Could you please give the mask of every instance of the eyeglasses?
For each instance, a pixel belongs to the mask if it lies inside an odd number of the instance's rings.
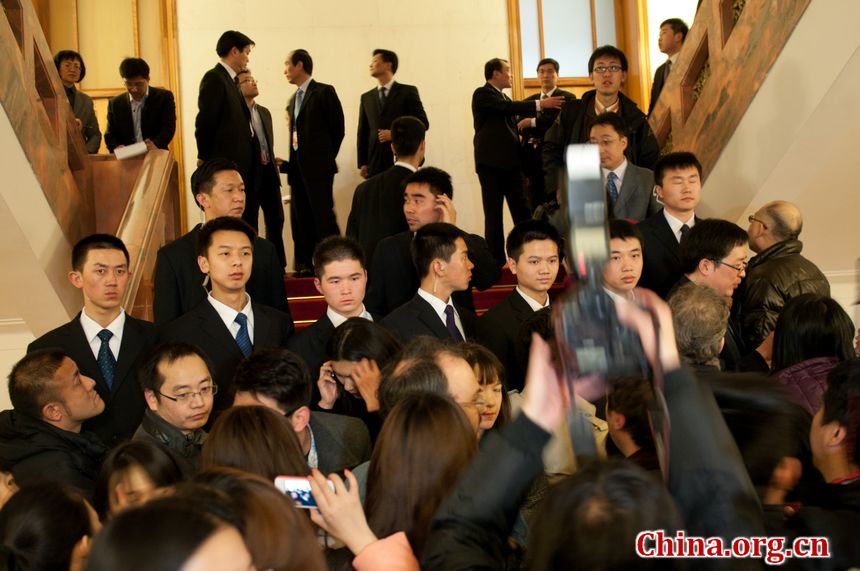
[[[730,268],[736,271],[738,274],[745,273],[747,267],[747,263],[742,263],[738,266],[731,265],[721,260],[711,260],[719,265],[722,265]]]
[[[613,139],[605,138],[601,140],[594,139],[589,141],[590,144],[598,145],[600,147],[607,147],[616,143],[620,141],[620,139]]]
[[[246,79],[239,82],[240,85],[247,83],[252,83],[250,84],[257,85],[258,83],[258,81],[254,79]]]
[[[750,215],[748,218],[748,222],[750,223],[757,222],[762,226],[764,230],[768,229],[767,225],[762,221],[761,220],[754,217],[754,215]]]
[[[593,68],[593,72],[600,73],[612,72],[614,73],[622,71],[622,67],[617,65],[613,65],[609,66],[598,66]]]
[[[199,391],[195,391],[183,393],[173,396],[169,396],[157,390],[158,394],[172,401],[182,404],[191,402],[194,398],[200,396],[203,400],[214,396],[218,391],[218,386],[213,384],[201,388]]]

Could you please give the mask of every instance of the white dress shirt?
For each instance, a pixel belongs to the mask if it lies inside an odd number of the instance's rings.
[[[549,307],[550,301],[548,294],[544,304],[542,306],[540,303],[529,296],[517,286],[515,290],[526,302],[531,308],[535,312],[546,307]]]
[[[122,309],[118,316],[109,324],[104,328],[87,315],[85,308],[81,313],[80,320],[81,325],[88,343],[95,358],[98,359],[98,354],[100,350],[102,342],[98,335],[103,329],[109,330],[113,335],[108,342],[109,348],[115,359],[118,360],[126,315]]]
[[[394,166],[400,166],[409,170],[413,173],[417,171],[416,167],[408,163],[401,161],[395,161]]]
[[[144,141],[142,133],[141,121],[142,111],[149,93],[149,89],[147,87],[147,91],[140,101],[134,99],[131,94],[128,94],[130,105],[133,121],[134,133],[136,142],[142,142]]]
[[[685,221],[682,221],[668,213],[668,212],[664,207],[663,213],[672,231],[679,243],[681,239],[681,227],[686,224],[691,230],[695,223],[695,213],[691,214],[689,220]]]
[[[226,69],[230,76],[231,80],[235,80],[237,73],[228,65],[223,61],[219,61],[220,64]]]
[[[214,298],[210,292],[208,296],[208,301],[214,308],[234,339],[236,339],[241,326],[234,320],[239,313],[243,313],[247,318],[248,334],[252,345],[254,341],[254,317],[250,298],[246,292],[246,303],[240,312],[226,305]]]
[[[459,314],[453,305],[450,298],[446,302],[420,288],[419,288],[417,292],[419,296],[430,304],[439,317],[443,325],[447,326],[447,317],[445,313],[445,308],[450,305],[454,308],[454,314],[455,324],[464,340],[466,337]]]
[[[334,310],[329,306],[327,306],[326,314],[329,319],[334,327],[338,327],[345,322],[348,318],[340,314]],[[358,317],[365,319],[372,322],[373,320],[372,316],[366,309],[362,303],[362,312]]]
[[[553,96],[553,95],[558,88],[554,87],[553,89],[546,93],[542,92],[540,96],[537,101],[538,101],[537,112],[539,114],[543,112],[540,108],[540,103],[539,105],[540,100]],[[530,118],[530,126],[535,129],[536,126],[536,118]]]

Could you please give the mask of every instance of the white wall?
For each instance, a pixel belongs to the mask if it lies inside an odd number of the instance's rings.
[[[367,72],[372,50],[379,47],[396,50],[401,64],[396,80],[418,86],[431,126],[427,136],[427,164],[445,169],[453,176],[459,227],[483,235],[483,217],[478,180],[474,172],[472,119],[470,105],[472,91],[483,83],[483,63],[493,57],[509,57],[506,4],[498,0],[435,0],[431,2],[403,2],[395,0],[323,0],[313,3],[273,0],[217,1],[179,0],[177,5],[185,164],[196,165],[196,145],[193,137],[199,80],[218,61],[213,47],[223,30],[238,29],[256,41],[248,64],[261,85],[258,102],[273,111],[276,156],[288,158],[288,133],[283,118],[287,100],[296,89],[283,78],[283,63],[288,52],[297,48],[308,49],[314,60],[314,78],[334,85],[343,105],[347,132],[337,160],[340,172],[335,178],[335,203],[338,221],[344,231],[354,188],[361,181],[356,168],[356,135],[360,94],[377,85]],[[197,223],[200,212],[188,196],[190,223]],[[284,236],[290,237],[288,213]],[[287,255],[292,264],[292,247],[289,241]]]
[[[652,79],[656,69],[666,61],[666,55],[660,51],[658,45],[659,29],[660,23],[670,18],[680,18],[691,28],[699,0],[647,0],[647,21],[649,62],[651,67],[650,75]]]

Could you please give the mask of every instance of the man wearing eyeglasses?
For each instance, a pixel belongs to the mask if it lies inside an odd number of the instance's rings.
[[[183,473],[186,477],[196,472],[203,442],[206,438],[205,426],[213,409],[213,403],[218,387],[213,380],[204,355],[195,345],[177,342],[163,344],[157,347],[140,370],[139,380],[148,407],[140,426],[134,435],[134,439],[148,439],[156,442],[171,450],[180,464]]]
[[[126,58],[121,62],[119,70],[127,91],[109,100],[107,116],[107,126],[104,136],[106,146],[111,153],[117,148],[144,141],[148,150],[167,149],[175,133],[176,123],[176,116],[174,96],[171,91],[150,86],[150,68],[144,60],[139,58]]]

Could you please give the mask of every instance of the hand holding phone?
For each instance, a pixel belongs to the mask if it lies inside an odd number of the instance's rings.
[[[356,555],[369,544],[374,542],[378,539],[369,528],[359,496],[357,479],[349,470],[344,471],[350,485],[348,489],[341,478],[335,474],[331,474],[327,480],[319,470],[313,469],[309,481],[313,496],[317,499],[318,508],[310,512],[311,518],[319,527],[340,540]]]
[[[330,360],[321,365],[319,377],[317,383],[321,396],[319,404],[321,409],[330,410],[334,405],[337,398],[338,391],[336,378]]]

